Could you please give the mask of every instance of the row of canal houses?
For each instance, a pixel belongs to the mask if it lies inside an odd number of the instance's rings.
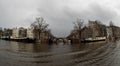
[[[97,40],[101,40],[112,39],[112,37],[119,38],[120,36],[120,27],[112,25],[108,26],[105,25],[98,21],[88,21],[88,25],[83,27],[81,31],[81,36],[79,39],[79,34],[78,33],[75,29],[71,31],[70,35],[66,38],[68,38],[71,39],[73,43],[79,43],[79,40],[83,41],[87,40],[91,40],[92,42],[93,39]]]
[[[36,32],[35,31],[33,28],[26,28],[20,27],[20,28],[6,29],[3,30],[5,31],[0,31],[1,34],[0,34],[2,38],[8,38],[9,37],[11,39],[34,39],[32,40],[37,39],[35,40],[42,42],[40,43],[44,43],[48,42],[49,39],[54,37],[49,30],[46,30],[42,32],[40,38],[38,37],[38,33]]]

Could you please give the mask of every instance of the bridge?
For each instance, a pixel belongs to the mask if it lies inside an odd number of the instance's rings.
[[[55,38],[52,40],[54,44],[55,43],[65,43],[63,44],[67,43],[71,43],[71,40],[67,38],[63,38],[59,37],[61,38]]]

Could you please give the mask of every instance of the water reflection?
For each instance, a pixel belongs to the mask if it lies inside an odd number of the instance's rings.
[[[48,52],[50,48],[50,45],[46,44],[38,44],[28,43],[24,43],[18,42],[20,43],[16,42],[10,42],[9,45],[10,48],[8,48],[12,51],[19,52],[35,52],[33,53],[37,52],[35,53],[40,52]]]
[[[73,66],[119,66],[120,62],[119,64],[120,58],[119,59],[120,53],[120,45],[118,40],[116,43],[106,43],[105,41],[101,42],[97,42],[84,44],[65,44],[61,43],[49,45],[47,44],[40,44],[26,43],[16,42],[6,41],[0,40],[0,66],[22,66],[41,66],[68,66],[66,65]]]

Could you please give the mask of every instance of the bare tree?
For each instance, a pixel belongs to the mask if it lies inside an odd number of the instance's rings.
[[[35,29],[34,30],[35,36],[37,32],[37,36],[38,38],[36,39],[40,39],[41,35],[42,32],[46,31],[46,30],[48,26],[48,25],[45,21],[43,17],[39,17],[35,19],[37,20],[31,24],[31,27]]]
[[[79,38],[79,42],[81,42],[81,28],[82,30],[84,20],[78,18],[74,23],[74,27],[78,34]]]

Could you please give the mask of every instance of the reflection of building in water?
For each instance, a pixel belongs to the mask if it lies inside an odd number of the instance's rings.
[[[28,44],[16,42],[11,42],[10,47],[10,48],[12,51],[21,52],[34,52],[34,44]]]
[[[34,47],[34,52],[48,52],[51,48],[51,46],[47,44],[35,44]]]
[[[10,44],[10,49],[11,51],[20,52],[40,52],[49,51],[50,47],[48,44],[40,44],[26,43],[14,42],[10,42],[9,46]]]
[[[71,49],[71,45],[67,44],[59,43],[57,45],[55,44],[52,45],[50,49],[50,52],[57,53],[59,53],[57,54],[69,52],[73,49]]]

